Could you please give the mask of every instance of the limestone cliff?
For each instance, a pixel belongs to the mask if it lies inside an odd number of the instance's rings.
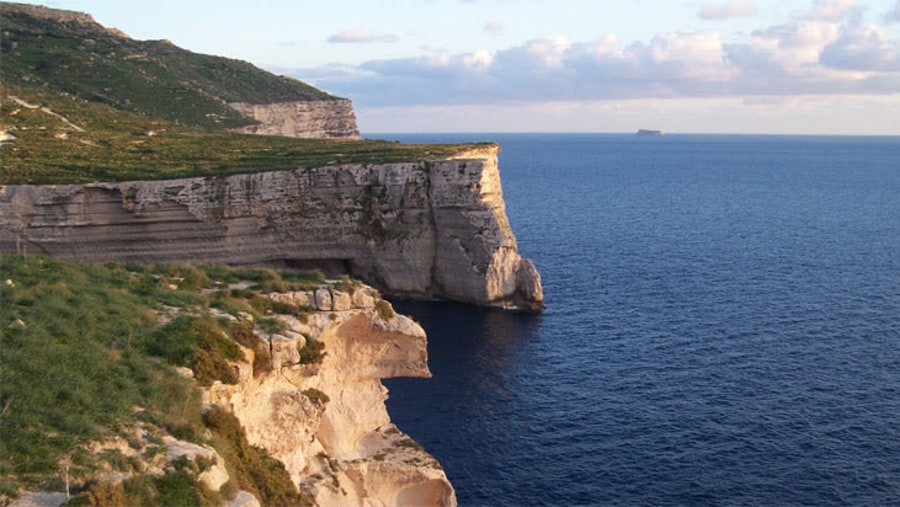
[[[327,138],[360,139],[360,134],[357,128],[356,120],[351,101],[344,99],[301,101],[267,104],[232,103],[228,104],[245,116],[255,119],[260,123],[235,129],[239,132],[264,135],[275,135],[300,138]]]
[[[274,504],[272,498],[295,501],[300,505],[353,507],[456,506],[455,492],[439,462],[391,422],[385,406],[387,391],[380,379],[395,377],[430,377],[425,331],[411,319],[396,313],[375,289],[344,279],[325,282],[317,287],[284,292],[254,293],[254,297],[268,297],[280,313],[267,312],[268,326],[259,325],[250,313],[211,307],[206,309],[168,307],[158,315],[159,323],[200,311],[215,319],[232,321],[243,332],[240,340],[220,329],[220,337],[240,351],[227,362],[234,376],[223,381],[200,382],[205,415],[227,412],[233,415],[246,446],[236,447],[235,434],[222,430],[221,421],[232,420],[219,415],[206,422],[212,433],[192,442],[175,438],[152,416],[117,422],[116,431],[98,440],[86,443],[71,453],[81,457],[69,476],[70,459],[59,462],[80,497],[72,503],[99,505],[134,504],[125,500],[125,480],[132,486],[146,479],[184,471],[211,491],[221,493],[224,507],[257,507]],[[246,442],[282,463],[291,483],[301,494],[292,497],[274,493],[286,483],[266,479],[264,488],[249,474]],[[66,492],[23,492],[10,506],[61,505],[67,501]],[[217,285],[206,292],[245,290],[247,281]],[[180,365],[171,374],[194,379],[195,371]],[[136,414],[147,408],[135,407]]]
[[[405,316],[398,315],[369,287],[357,287],[350,293],[326,286],[318,290],[269,295],[275,300],[291,305],[317,309],[301,318],[279,315],[286,331],[268,337],[272,363],[271,371],[254,371],[253,350],[244,349],[246,360],[237,364],[240,380],[235,386],[217,383],[206,391],[206,403],[228,408],[238,417],[251,444],[265,448],[268,453],[283,462],[295,483],[321,506],[406,505],[455,506],[455,493],[438,462],[391,423],[384,404],[388,393],[379,379],[398,376],[428,377],[426,335],[420,326]],[[303,364],[299,351],[309,339],[323,343],[325,354],[320,363]]]
[[[152,181],[104,182],[80,185],[0,185],[0,250],[12,252],[24,250],[76,261],[200,262],[295,267],[325,267],[348,272],[391,295],[419,298],[435,298],[506,307],[542,308],[541,279],[531,262],[520,257],[505,212],[497,160],[497,146],[454,159],[409,163],[347,165],[224,176]]]

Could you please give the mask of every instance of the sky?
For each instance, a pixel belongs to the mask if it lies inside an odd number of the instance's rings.
[[[135,39],[167,39],[188,50],[245,60],[272,72],[300,79],[335,95],[352,99],[362,134],[396,132],[630,132],[643,128],[682,133],[862,134],[900,135],[900,0],[317,0],[258,0],[253,2],[225,0],[49,0],[33,3],[88,13],[105,26],[118,28]]]

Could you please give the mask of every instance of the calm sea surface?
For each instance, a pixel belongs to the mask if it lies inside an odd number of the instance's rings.
[[[547,309],[542,315],[523,315],[450,304],[408,303],[397,307],[418,319],[429,333],[432,379],[399,379],[386,382],[392,393],[388,406],[393,419],[443,463],[463,505],[900,505],[900,138],[726,136],[534,135],[375,135],[367,137],[419,141],[494,140],[502,144],[500,166],[508,212],[522,255],[534,260],[543,277]]]

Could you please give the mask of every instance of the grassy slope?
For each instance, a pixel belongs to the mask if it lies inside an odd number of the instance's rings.
[[[210,128],[228,128],[253,123],[226,105],[230,102],[264,103],[307,100],[327,100],[335,98],[297,80],[273,75],[242,61],[190,52],[165,41],[136,41],[95,23],[74,21],[65,22],[47,17],[34,16],[5,4],[0,17],[3,31],[2,52],[5,82],[14,85],[33,84],[150,117]]]
[[[1,148],[0,184],[43,183],[72,183],[170,178],[196,176],[214,176],[235,173],[316,167],[347,163],[372,163],[413,162],[450,156],[476,145],[411,145],[380,141],[358,141],[315,139],[299,139],[241,134],[188,127],[120,111],[110,107],[28,87],[4,87],[4,96],[17,96],[32,105],[42,105],[65,117],[84,131],[73,128],[59,118],[39,109],[31,109],[8,99],[0,105],[0,130],[8,129],[17,139]]]
[[[267,350],[251,331],[251,323],[222,321],[211,317],[206,309],[213,307],[235,314],[248,311],[260,325],[275,326],[265,315],[274,304],[253,290],[201,293],[201,287],[219,287],[238,280],[253,280],[260,289],[294,289],[322,282],[321,274],[264,270],[239,270],[216,266],[147,266],[110,264],[71,264],[37,256],[0,256],[0,433],[0,500],[23,488],[59,487],[58,462],[66,455],[73,457],[72,476],[83,481],[102,468],[102,459],[85,451],[82,444],[114,435],[129,436],[128,429],[143,422],[182,439],[203,442],[204,428],[196,385],[172,373],[172,364],[192,367],[197,383],[208,385],[215,380],[234,383],[233,372],[226,362],[241,354],[235,343]],[[243,489],[276,491],[282,496],[290,492],[282,485],[285,475],[270,467],[269,475],[255,480],[235,477]],[[166,322],[158,317],[178,307],[180,315]],[[265,371],[267,367],[258,356],[253,368]],[[127,463],[119,471],[140,471]],[[264,456],[250,456],[246,459],[267,461]],[[275,310],[301,312],[299,308],[279,308]]]
[[[273,75],[244,62],[188,52],[161,41],[136,41],[109,31],[95,23],[63,22],[16,12],[3,3],[0,51],[0,131],[9,131],[16,139],[0,147],[0,184],[41,183],[78,183],[103,180],[161,179],[190,176],[210,176],[242,172],[305,168],[344,163],[412,162],[446,157],[467,149],[472,145],[405,145],[380,141],[311,140],[236,134],[223,129],[251,123],[225,104],[234,101],[267,103],[290,100],[318,100],[334,98],[299,81]],[[11,98],[17,98],[40,108],[30,108]]]

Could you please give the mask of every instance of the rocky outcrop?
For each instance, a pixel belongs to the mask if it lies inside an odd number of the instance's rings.
[[[229,105],[244,115],[255,119],[261,123],[235,129],[239,132],[264,135],[272,135],[302,138],[318,138],[361,139],[351,101],[346,99],[303,101],[265,104],[231,103]]]
[[[279,315],[286,331],[267,337],[271,352],[271,369],[262,373],[253,370],[254,350],[244,349],[246,360],[236,364],[240,379],[236,385],[216,383],[205,391],[206,402],[232,411],[243,426],[250,444],[259,446],[284,463],[294,482],[320,506],[391,506],[410,505],[455,506],[455,492],[437,461],[391,423],[384,404],[388,393],[379,379],[398,376],[429,377],[425,332],[408,317],[398,315],[369,287],[356,287],[352,294],[331,289],[270,295],[274,300],[294,306],[322,301],[324,308],[298,317]],[[323,343],[325,354],[320,362],[303,362],[299,353],[309,339]],[[322,291],[331,294],[328,305],[321,296]]]
[[[41,5],[33,5],[10,2],[1,2],[0,7],[4,13],[20,13],[35,17],[49,19],[60,22],[71,23],[77,23],[98,25],[91,15],[80,12],[56,9],[49,8]]]
[[[461,155],[458,159],[407,163],[337,166],[224,176],[153,181],[108,182],[78,185],[0,185],[0,250],[12,252],[25,250],[75,261],[199,262],[290,267],[320,267],[347,272],[394,296],[453,300],[486,305],[537,309],[542,307],[541,279],[531,262],[520,257],[505,211],[497,162],[497,146]]]

